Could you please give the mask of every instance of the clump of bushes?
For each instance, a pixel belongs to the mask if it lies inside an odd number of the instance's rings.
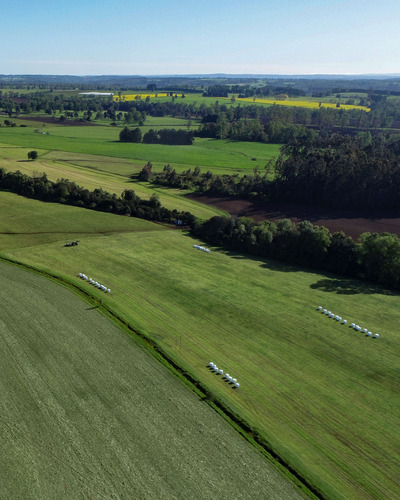
[[[140,128],[136,128],[130,131],[126,126],[120,133],[119,138],[121,142],[127,142],[138,143],[142,141],[147,144],[183,145],[193,145],[193,132],[181,129],[176,130],[174,129],[163,129],[156,131],[151,129],[142,136]]]

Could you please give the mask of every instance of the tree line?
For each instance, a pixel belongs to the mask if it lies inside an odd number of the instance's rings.
[[[263,170],[255,169],[253,173],[242,176],[235,174],[216,175],[209,171],[202,173],[199,167],[178,173],[168,163],[160,173],[150,173],[142,180],[149,180],[157,184],[182,189],[193,189],[199,194],[206,193],[212,195],[249,198],[267,201],[288,201],[313,206],[333,208],[399,210],[400,206],[400,136],[373,136],[367,132],[354,137],[334,134],[313,140],[308,137],[292,141],[281,148],[281,152],[275,164],[270,160]]]
[[[341,232],[330,233],[324,226],[315,226],[307,220],[296,224],[288,219],[278,220],[274,222],[265,221],[257,223],[248,218],[233,218],[221,216],[216,216],[203,223],[197,223],[192,230],[192,234],[211,244],[221,246],[226,249],[244,252],[262,257],[274,259],[294,265],[298,265],[369,281],[393,289],[400,289],[400,240],[396,235],[387,233],[364,233],[357,243],[350,237]]]
[[[173,129],[162,129],[158,130],[150,129],[143,136],[139,127],[129,130],[126,126],[119,135],[120,142],[128,142],[137,143],[142,142],[148,144],[182,145],[193,145],[193,132],[180,129],[177,130]]]
[[[167,209],[161,205],[157,194],[153,194],[149,200],[142,200],[132,189],[124,190],[120,197],[115,194],[111,194],[100,188],[90,191],[66,179],[60,179],[55,182],[50,181],[45,174],[37,177],[31,177],[18,171],[9,173],[0,167],[0,190],[6,190],[24,196],[47,202],[66,204],[88,209],[128,216],[136,217],[158,222],[173,223],[177,220],[181,220],[184,225],[191,225],[195,224],[195,218],[191,213]]]

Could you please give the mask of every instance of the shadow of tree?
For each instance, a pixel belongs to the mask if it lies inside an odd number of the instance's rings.
[[[281,272],[294,272],[305,271],[310,272],[307,268],[296,266],[279,261],[264,257],[251,255],[252,254],[243,253],[232,251],[225,251],[225,254],[231,258],[237,260],[245,260],[249,261],[258,262],[262,268],[273,270]]]
[[[310,285],[310,289],[316,289],[331,293],[333,292],[342,295],[369,294],[396,295],[396,293],[367,283],[363,283],[355,280],[343,278],[333,278],[331,279],[322,279]]]

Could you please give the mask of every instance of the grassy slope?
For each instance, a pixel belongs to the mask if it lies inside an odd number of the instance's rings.
[[[193,146],[173,146],[142,144],[120,143],[118,138],[120,130],[109,127],[46,127],[46,135],[35,133],[32,128],[0,128],[0,145],[10,145],[33,149],[56,150],[90,154],[95,154],[129,159],[141,166],[150,160],[156,168],[162,168],[165,164],[169,163],[179,171],[199,165],[202,170],[212,169],[213,173],[237,173],[252,172],[255,167],[263,168],[269,159],[279,154],[279,145],[252,143],[241,143],[197,138]]]
[[[131,176],[138,173],[147,161],[153,161],[153,171],[161,170],[167,162],[179,171],[200,165],[203,172],[210,169],[215,173],[251,173],[257,166],[262,169],[268,159],[279,155],[279,145],[270,145],[201,139],[197,139],[195,146],[171,146],[136,144],[122,144],[114,141],[118,134],[115,129],[103,127],[46,127],[50,135],[35,134],[31,128],[0,128],[0,166],[9,171],[19,170],[30,175],[45,172],[52,181],[64,177],[90,189],[101,187],[105,190],[119,194],[125,189],[133,189],[140,197],[149,198],[155,192],[159,195],[161,203],[168,208],[189,211],[203,220],[224,212],[185,198],[185,191],[152,186],[148,183],[133,182]],[[28,151],[33,148],[38,150],[40,158],[34,162],[26,161]],[[93,151],[99,154],[87,154]],[[46,149],[40,149],[40,144]]]
[[[240,492],[243,498],[299,498],[295,489],[210,408],[206,405],[130,337],[114,325],[94,308],[60,285],[4,263],[0,263],[2,318],[0,325],[0,388],[1,392],[0,413],[0,497],[32,499],[77,498],[112,498],[203,499],[205,490],[210,497],[233,498]],[[225,463],[227,456],[230,462],[229,468]]]
[[[40,243],[36,236],[1,236],[0,247],[6,256],[49,270],[56,270],[60,275],[90,292],[133,326],[153,338],[169,353],[260,431],[280,454],[330,498],[394,498],[400,495],[397,479],[400,467],[398,452],[400,441],[396,430],[400,415],[398,371],[400,343],[396,330],[400,317],[398,296],[383,294],[381,290],[350,281],[289,268],[270,261],[246,258],[221,252],[203,253],[193,249],[193,240],[177,231],[142,232],[136,233],[81,235],[79,247],[63,248],[65,238],[56,234]],[[380,340],[369,339],[317,313],[314,308],[320,304],[348,319],[381,333]],[[235,392],[204,367],[211,360],[237,378],[242,386]],[[112,288],[111,295],[103,295],[75,277],[80,270]],[[32,231],[40,223],[41,215],[34,216],[40,203],[27,200]],[[70,209],[78,232],[88,226],[80,224],[80,209]],[[14,196],[3,192],[2,199]],[[66,213],[62,220],[72,217]]]
[[[170,209],[178,209],[184,211],[189,211],[201,219],[207,219],[215,215],[223,214],[225,212],[185,198],[185,191],[154,186],[145,182],[133,182],[130,178],[133,172],[137,172],[140,170],[127,160],[109,157],[71,153],[38,151],[42,156],[37,162],[21,161],[21,157],[26,157],[27,148],[0,148],[0,166],[9,171],[14,171],[18,170],[31,176],[46,172],[48,178],[53,181],[64,177],[90,190],[100,187],[111,193],[116,193],[119,197],[125,189],[133,189],[142,199],[149,199],[154,192],[158,194],[162,204]]]

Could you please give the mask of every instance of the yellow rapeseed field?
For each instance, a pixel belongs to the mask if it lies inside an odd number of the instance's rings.
[[[311,101],[306,101],[294,100],[296,101],[269,99],[255,98],[237,98],[236,101],[250,102],[268,104],[274,105],[272,104],[287,106],[303,107],[308,108],[315,109],[321,107],[333,108],[338,109],[343,109],[347,110],[352,109],[365,110],[363,111],[369,112],[371,109],[365,106],[361,106],[345,104],[340,104],[340,108],[336,106],[336,103],[332,103]]]

